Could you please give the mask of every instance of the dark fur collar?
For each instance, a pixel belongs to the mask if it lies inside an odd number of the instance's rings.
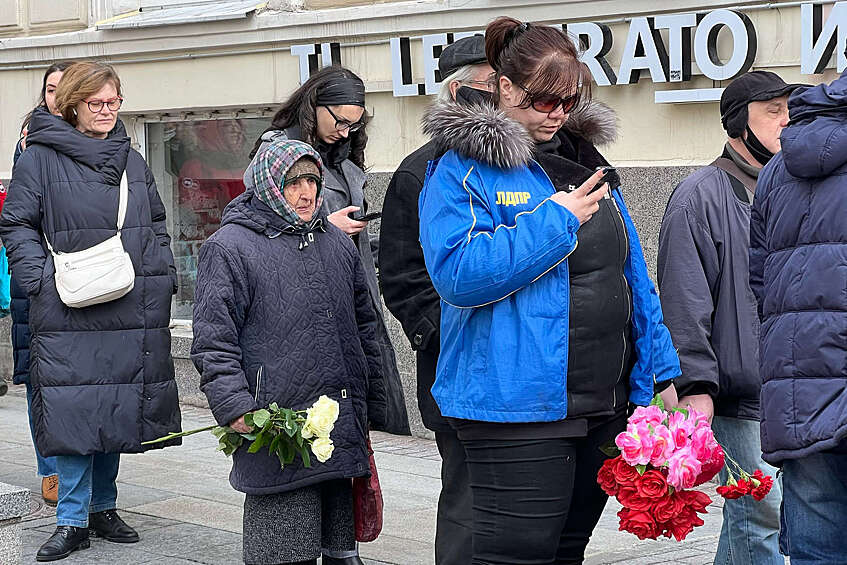
[[[454,103],[437,102],[426,110],[422,120],[423,130],[435,141],[439,154],[452,149],[462,155],[499,168],[509,169],[527,164],[533,157],[535,144],[523,126],[499,110],[490,106],[465,106]],[[592,102],[585,107],[571,114],[564,127],[595,145],[603,145],[613,142],[617,136],[617,116],[611,108],[599,102]]]

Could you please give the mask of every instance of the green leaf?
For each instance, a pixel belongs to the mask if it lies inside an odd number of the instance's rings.
[[[650,404],[651,405],[653,405],[658,406],[661,410],[665,410],[665,406],[662,398],[660,394],[656,394]]]
[[[636,465],[635,467],[639,474],[642,475],[646,472],[646,465]]]
[[[282,436],[275,436],[271,442],[268,449],[270,454],[276,453],[279,446],[280,442]]]
[[[280,462],[281,469],[285,469],[284,468],[286,464],[282,453],[278,451],[277,453],[276,453]]]
[[[250,432],[252,433],[244,434],[239,434],[242,438],[247,440],[249,441],[253,441],[257,438],[258,432]]]
[[[246,413],[244,416],[244,420],[245,424],[249,427],[253,427],[254,425],[253,413]]]
[[[285,464],[289,464],[293,462],[295,456],[295,452],[294,448],[290,442],[286,441],[282,443],[282,453]]]
[[[303,445],[300,447],[300,451],[303,462],[303,466],[307,468],[311,468],[311,463],[309,451],[309,445]]]
[[[609,442],[599,448],[601,452],[610,457],[615,457],[620,454],[620,450],[615,444],[614,440],[610,440]]]
[[[677,412],[682,413],[687,419],[689,416],[689,412],[687,409],[681,408],[676,408],[672,409],[672,412]]]
[[[274,402],[270,404],[268,408],[271,412],[280,412],[280,408],[279,408],[277,403],[275,402]]]
[[[270,419],[270,413],[264,409],[253,412],[252,416],[252,420],[254,425],[259,427],[263,427],[267,424]]]
[[[298,447],[302,447],[305,440],[304,439],[301,434],[297,433],[294,437]]]

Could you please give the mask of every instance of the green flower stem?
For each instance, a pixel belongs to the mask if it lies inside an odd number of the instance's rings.
[[[215,425],[209,426],[192,430],[179,432],[173,432],[167,435],[157,439],[149,441],[143,442],[142,441],[141,445],[147,445],[154,444],[171,440],[177,438],[184,437],[198,433],[212,430],[219,426]]]

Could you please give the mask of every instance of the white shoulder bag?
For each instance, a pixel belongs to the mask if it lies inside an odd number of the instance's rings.
[[[124,249],[121,238],[121,231],[125,219],[128,201],[128,183],[125,171],[120,181],[120,193],[116,235],[92,247],[80,251],[66,253],[54,251],[45,234],[47,245],[53,257],[55,268],[55,283],[60,299],[69,307],[80,308],[115,300],[127,294],[134,288],[135,272],[130,256]]]

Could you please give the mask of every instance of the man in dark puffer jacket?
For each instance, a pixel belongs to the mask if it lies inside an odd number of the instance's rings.
[[[847,197],[847,72],[831,84],[795,92],[788,101],[791,123],[781,134],[782,152],[772,159],[760,175],[751,212],[750,284],[758,300],[760,320],[760,366],[763,382],[761,401],[761,435],[764,460],[783,467],[783,515],[782,550],[789,550],[792,565],[845,562],[843,532],[847,524],[847,298]]]

